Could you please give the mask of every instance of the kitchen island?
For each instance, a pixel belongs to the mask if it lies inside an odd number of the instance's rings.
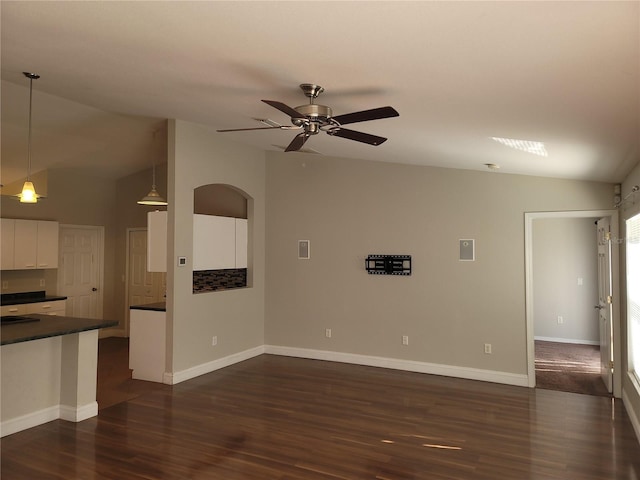
[[[117,321],[36,314],[31,314],[27,317],[36,320],[23,323],[3,324],[0,331],[1,383],[0,435],[5,436],[56,419],[78,422],[97,415],[98,407],[96,400],[98,329],[117,325]]]

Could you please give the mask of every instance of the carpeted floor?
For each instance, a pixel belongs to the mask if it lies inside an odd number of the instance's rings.
[[[540,341],[535,340],[535,349],[536,384],[537,388],[601,396],[610,396],[600,375],[600,351],[598,346]]]

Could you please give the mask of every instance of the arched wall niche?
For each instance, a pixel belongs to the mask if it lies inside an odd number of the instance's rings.
[[[253,198],[241,189],[228,184],[209,184],[200,186],[194,189],[194,244],[193,293],[203,293],[250,287],[252,283],[248,267],[252,258],[251,221],[250,215],[253,205]]]
[[[194,189],[194,214],[201,214],[214,215],[248,219],[248,198],[250,198],[245,192],[233,186],[224,184],[210,184],[203,185]]]

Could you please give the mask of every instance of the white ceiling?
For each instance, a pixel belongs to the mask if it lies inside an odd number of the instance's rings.
[[[150,167],[151,132],[166,118],[176,118],[211,126],[212,134],[272,151],[287,145],[297,132],[276,130],[216,134],[215,129],[263,126],[252,118],[268,118],[287,125],[287,116],[259,100],[277,100],[293,107],[307,102],[297,84],[317,83],[326,89],[317,102],[332,107],[334,115],[389,105],[399,111],[400,117],[349,125],[353,129],[390,138],[378,148],[320,133],[305,145],[326,155],[435,166],[483,170],[488,162],[501,165],[500,172],[619,182],[640,158],[640,1],[615,2],[479,2],[368,2],[364,1],[156,2],[17,2],[3,0],[1,4],[2,76],[2,182],[25,168],[28,80],[20,73],[27,70],[42,75],[34,84],[33,168],[89,165],[114,178]],[[515,150],[491,140],[492,136],[545,142],[548,158]]]

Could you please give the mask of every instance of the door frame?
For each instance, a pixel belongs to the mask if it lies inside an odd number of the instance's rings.
[[[620,346],[621,336],[620,312],[621,306],[620,302],[619,243],[619,229],[618,210],[613,210],[563,211],[549,212],[525,212],[525,306],[527,357],[527,368],[528,386],[532,388],[536,386],[535,371],[535,337],[533,303],[534,296],[533,291],[533,236],[534,220],[539,219],[564,218],[568,219],[573,218],[609,217],[611,224],[611,232],[612,238],[611,249],[612,290],[613,296],[612,313],[613,339],[612,344],[614,351],[613,394],[618,399],[622,396],[621,382],[622,378],[622,355]]]
[[[95,230],[97,234],[97,247],[96,245],[97,267],[98,270],[97,275],[98,283],[96,287],[98,296],[97,301],[97,306],[98,318],[102,319],[104,314],[103,308],[104,304],[104,238],[105,230],[104,226],[83,225],[65,224],[59,224],[59,237],[64,228],[74,229],[91,230]],[[61,277],[63,269],[58,268],[57,278],[58,288],[61,283]],[[62,249],[62,245],[59,245],[59,250],[58,255],[60,256]]]

